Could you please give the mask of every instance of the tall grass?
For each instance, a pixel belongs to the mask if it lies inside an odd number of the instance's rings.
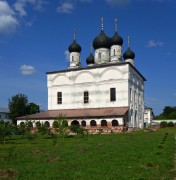
[[[16,172],[14,176],[6,176],[7,179],[38,179],[83,179],[116,179],[114,180],[123,179],[148,179],[152,180],[161,179],[174,179],[176,176],[176,171],[174,161],[174,155],[176,152],[174,134],[176,134],[176,128],[166,128],[153,132],[145,133],[142,131],[131,133],[118,134],[102,135],[104,134],[91,135],[83,138],[75,136],[76,137],[60,138],[58,136],[57,143],[54,147],[53,142],[50,136],[39,136],[33,141],[29,141],[20,137],[15,137],[17,138],[7,140],[7,144],[0,144],[0,179],[5,177],[3,176],[4,170],[12,170]]]

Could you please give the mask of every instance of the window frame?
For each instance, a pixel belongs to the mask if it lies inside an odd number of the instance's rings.
[[[110,101],[112,102],[116,101],[116,88],[110,88]]]
[[[57,92],[57,104],[62,104],[62,92]]]
[[[89,92],[88,91],[84,91],[83,97],[84,103],[85,104],[89,103]]]

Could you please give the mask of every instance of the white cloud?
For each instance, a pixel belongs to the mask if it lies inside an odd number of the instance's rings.
[[[94,1],[95,0],[60,0],[60,3],[57,8],[56,11],[59,13],[71,14],[75,8],[76,4],[79,3],[90,3]]]
[[[11,33],[15,31],[19,24],[17,18],[15,17],[15,13],[6,1],[4,1],[0,0],[0,33]]]
[[[44,5],[46,4],[46,1],[42,0],[17,0],[15,4],[13,5],[15,10],[19,13],[21,17],[26,16],[27,16],[27,12],[26,9],[25,9],[28,4],[33,6],[36,10],[42,10]]]
[[[176,92],[171,95],[176,96]]]
[[[67,49],[64,53],[66,61],[69,62],[70,60],[70,54],[68,50]]]
[[[27,65],[23,65],[19,68],[20,70],[22,75],[30,75],[34,74],[36,70],[35,69],[33,66]]]
[[[109,5],[113,7],[116,6],[122,6],[127,4],[131,2],[131,0],[105,0],[105,2]]]
[[[73,3],[69,2],[64,2],[62,3],[58,6],[56,11],[60,13],[64,13],[68,14],[72,13],[72,12],[74,9],[75,8]]]
[[[164,43],[159,41],[153,40],[149,40],[146,46],[146,47],[150,48],[157,47],[161,47],[165,44]]]

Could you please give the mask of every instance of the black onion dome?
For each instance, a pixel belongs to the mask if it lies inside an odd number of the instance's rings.
[[[100,34],[94,39],[93,44],[94,49],[103,48],[110,48],[111,44],[111,41],[109,37],[105,34],[103,30],[101,30]]]
[[[134,59],[135,58],[135,54],[132,50],[131,52],[131,49],[128,47],[127,51],[123,54],[123,58],[126,60],[127,59]]]
[[[82,49],[80,45],[75,41],[77,40],[74,40],[72,44],[68,47],[68,49],[70,53],[73,52],[79,52],[80,53]]]
[[[95,62],[94,59],[94,55],[93,57],[92,53],[87,57],[86,61],[87,65],[92,64],[96,63]]]
[[[122,46],[123,42],[123,40],[121,36],[120,37],[116,31],[111,39],[111,45],[118,45]]]

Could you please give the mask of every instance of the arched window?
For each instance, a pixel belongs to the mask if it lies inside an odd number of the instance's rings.
[[[78,121],[77,120],[73,120],[71,123],[72,126],[79,126],[80,125]]]
[[[21,127],[25,126],[25,124],[26,123],[22,122],[20,124]]]
[[[82,120],[84,121],[81,121],[81,125],[82,127],[86,127],[86,121]]]
[[[98,59],[101,59],[101,52],[99,52],[98,55]]]
[[[112,126],[118,126],[119,124],[117,120],[112,120]]]
[[[113,54],[115,57],[115,49],[113,49]]]
[[[37,121],[35,124],[37,128],[41,127],[41,125],[40,121]]]
[[[33,124],[30,120],[28,123],[28,127],[33,128]]]
[[[44,124],[46,127],[50,127],[50,123],[47,121],[46,120]]]
[[[90,126],[97,126],[97,124],[95,120],[91,120],[90,122]]]
[[[74,60],[74,56],[72,56],[72,63]]]
[[[106,120],[102,120],[101,122],[101,126],[107,126],[107,121]]]

